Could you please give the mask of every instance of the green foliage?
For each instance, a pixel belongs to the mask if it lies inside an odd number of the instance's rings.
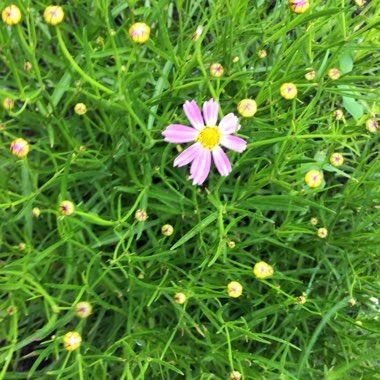
[[[232,369],[241,372],[244,379],[379,379],[379,266],[380,239],[379,132],[372,134],[365,130],[365,121],[379,113],[379,2],[371,1],[361,9],[352,1],[311,1],[311,8],[304,14],[291,13],[286,1],[182,1],[157,0],[137,1],[76,0],[63,3],[65,21],[57,27],[48,26],[42,17],[47,1],[15,0],[24,18],[18,26],[0,25],[0,98],[15,98],[14,110],[0,110],[1,133],[0,178],[0,379],[227,379]],[[161,133],[169,123],[188,124],[181,104],[194,98],[199,105],[213,97],[221,104],[220,116],[235,111],[240,99],[255,98],[259,110],[253,118],[241,119],[239,135],[249,142],[244,154],[228,152],[234,169],[228,177],[219,177],[214,166],[203,187],[193,186],[187,178],[190,168],[173,168],[176,146],[164,142]],[[141,45],[135,44],[128,35],[129,26],[140,20],[151,26],[150,41]],[[19,159],[8,152],[11,141],[19,136],[29,141],[31,149],[27,158]],[[316,190],[305,187],[304,176],[309,169],[323,170],[325,182]],[[70,331],[78,331],[84,339],[79,349],[69,353],[63,346],[63,336]],[[251,267],[260,260],[274,267],[274,275],[264,280],[255,279]],[[285,81],[297,84],[298,98],[290,101],[280,97],[279,88]],[[94,312],[84,321],[75,316],[75,304],[89,300]],[[227,295],[227,283],[238,280],[244,287],[243,295],[235,300]],[[64,199],[73,201],[77,209],[72,216],[61,216],[58,206]],[[207,68],[216,61],[225,66],[224,78],[211,78]],[[338,169],[328,163],[331,153],[342,152],[346,162]],[[339,81],[328,80],[327,71],[335,66],[343,72]],[[133,219],[137,209],[145,209],[150,217],[142,224]],[[74,105],[85,102],[88,111],[83,117],[74,113]],[[175,229],[170,237],[162,236],[161,227],[169,222]],[[185,293],[188,299],[182,306],[173,300],[177,292]],[[199,24],[205,29],[197,42],[190,39]],[[316,232],[319,227],[328,228],[328,238],[320,239]],[[313,67],[317,78],[308,82],[303,76]],[[343,121],[334,120],[335,109],[344,109]],[[258,58],[257,51],[265,48],[268,57]],[[35,206],[42,211],[38,218],[31,216]],[[310,217],[318,217],[318,225],[310,225]],[[23,69],[25,61],[32,64],[30,72]],[[298,302],[303,293],[307,303]]]

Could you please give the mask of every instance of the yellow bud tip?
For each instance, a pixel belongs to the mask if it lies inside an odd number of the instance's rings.
[[[340,78],[341,74],[340,70],[336,68],[333,68],[328,71],[328,75],[331,80],[338,80]]]
[[[272,275],[274,271],[273,270],[272,266],[271,266],[265,262],[261,261],[261,262],[256,263],[254,267],[253,268],[253,272],[256,277],[260,279],[264,279]]]
[[[240,372],[236,371],[232,371],[230,374],[229,379],[232,380],[241,380],[242,378],[242,376]]]
[[[280,93],[282,97],[288,100],[294,99],[297,95],[297,86],[292,83],[284,83],[280,88]]]
[[[376,119],[372,118],[366,121],[366,129],[371,133],[376,133],[378,130],[378,123]]]
[[[184,304],[186,300],[187,297],[186,296],[184,293],[176,293],[174,297],[175,302],[178,304]]]
[[[146,24],[141,22],[137,22],[131,26],[129,30],[129,34],[133,41],[137,43],[143,44],[144,43],[149,40],[150,34],[150,27]]]
[[[8,97],[3,100],[3,105],[4,109],[8,110],[12,110],[14,107],[14,100],[12,98]]]
[[[76,350],[81,345],[82,339],[81,335],[79,333],[75,332],[69,332],[65,334],[63,338],[63,342],[66,349],[66,350],[71,351]]]
[[[215,63],[210,66],[210,73],[212,77],[219,78],[223,76],[224,74],[224,70],[223,66],[219,63]]]
[[[78,317],[84,319],[90,316],[92,312],[92,307],[90,303],[85,301],[78,303],[75,308],[75,312]]]
[[[319,187],[322,184],[323,180],[323,175],[321,171],[315,170],[311,170],[307,172],[304,179],[305,179],[305,182],[308,187],[313,188]]]
[[[310,220],[310,224],[315,225],[319,224],[318,223],[318,219],[316,217],[312,217]]]
[[[22,138],[17,138],[12,142],[10,147],[11,153],[19,158],[21,158],[26,157],[29,152],[30,148],[28,142]]]
[[[257,111],[257,105],[254,99],[244,99],[240,101],[237,106],[237,109],[240,115],[242,115],[244,117],[253,117]]]
[[[304,75],[305,79],[311,81],[309,80],[314,80],[316,75],[316,74],[315,70],[311,70],[309,71]]]
[[[46,8],[44,12],[44,19],[46,23],[54,26],[59,24],[63,21],[64,17],[64,12],[62,6],[52,5]]]
[[[257,52],[259,53],[257,53],[259,58],[264,59],[266,56],[267,58],[267,51],[263,49],[262,49]]]
[[[37,218],[40,216],[41,212],[41,210],[37,207],[36,207],[32,209],[32,217]]]
[[[332,166],[338,167],[344,164],[344,158],[342,154],[335,152],[330,157],[330,162]]]
[[[73,202],[66,200],[64,201],[62,201],[59,206],[59,211],[61,215],[65,216],[69,216],[73,214],[75,210],[75,207]]]
[[[16,25],[21,21],[21,14],[20,10],[16,5],[12,4],[3,9],[2,18],[4,23],[11,26]]]
[[[163,225],[161,229],[161,233],[165,236],[171,236],[173,234],[174,230],[173,226],[169,224],[164,224],[166,225]]]
[[[243,291],[243,289],[242,285],[238,282],[237,281],[233,281],[229,283],[227,287],[228,293],[230,297],[236,298],[240,297]]]
[[[328,236],[328,232],[326,228],[319,228],[317,231],[318,238],[319,237],[323,239],[327,237]]]
[[[335,120],[339,121],[342,120],[343,116],[344,115],[342,110],[341,109],[337,109],[336,111],[335,109],[334,116]]]
[[[85,114],[87,112],[87,108],[85,104],[83,103],[77,103],[74,108],[74,110],[76,114],[81,116]]]
[[[296,13],[299,14],[306,12],[309,9],[310,5],[308,0],[289,0],[289,2],[288,3],[291,10]]]
[[[145,222],[147,220],[148,216],[145,210],[141,209],[138,209],[135,214],[135,219],[140,222]]]

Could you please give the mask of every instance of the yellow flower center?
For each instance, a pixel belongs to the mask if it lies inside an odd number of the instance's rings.
[[[196,141],[201,143],[204,148],[211,150],[216,146],[220,144],[219,143],[221,135],[222,135],[217,126],[209,127],[211,126],[207,126],[203,129],[202,129],[196,139]]]

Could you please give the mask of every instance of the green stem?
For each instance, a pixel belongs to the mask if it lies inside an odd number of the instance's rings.
[[[113,94],[113,91],[99,83],[90,76],[83,71],[80,67],[75,61],[67,49],[67,48],[63,40],[59,27],[56,28],[57,34],[57,35],[60,47],[61,47],[62,51],[66,58],[77,72],[87,81],[95,87],[100,89],[105,92],[109,94]]]

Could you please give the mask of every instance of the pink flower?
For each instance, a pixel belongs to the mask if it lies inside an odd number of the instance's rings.
[[[193,181],[193,185],[201,185],[206,179],[210,171],[212,157],[216,167],[221,176],[227,176],[232,170],[231,164],[227,156],[220,146],[221,145],[227,148],[242,153],[246,148],[246,141],[236,136],[231,135],[240,128],[238,119],[232,112],[223,117],[217,127],[218,111],[218,103],[212,99],[203,103],[203,116],[195,101],[186,101],[183,107],[185,113],[192,127],[178,124],[171,124],[162,133],[165,137],[165,141],[178,144],[194,141],[196,142],[183,151],[174,161],[174,166],[180,167],[188,164],[192,162],[190,170],[190,177]]]

